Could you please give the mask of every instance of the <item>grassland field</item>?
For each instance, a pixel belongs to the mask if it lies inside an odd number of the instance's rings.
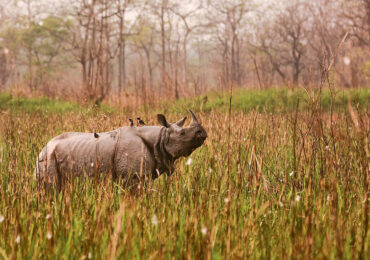
[[[171,102],[159,102],[151,107],[117,107],[107,104],[100,107],[82,106],[75,103],[45,98],[22,98],[0,93],[0,259],[247,259],[368,259],[370,252],[369,215],[369,172],[370,166],[369,129],[370,87],[350,90],[324,90],[321,94],[298,89],[237,90],[233,94],[230,117],[228,93],[212,92],[197,98],[189,98]],[[156,113],[163,112],[172,123],[188,113],[188,108],[193,109],[208,133],[207,141],[188,158],[177,160],[175,173],[171,177],[163,176],[135,193],[123,189],[108,177],[91,180],[80,178],[68,184],[62,192],[39,188],[33,177],[35,160],[42,147],[53,137],[66,131],[108,131],[128,124],[128,118],[140,115],[149,124],[157,125]]]

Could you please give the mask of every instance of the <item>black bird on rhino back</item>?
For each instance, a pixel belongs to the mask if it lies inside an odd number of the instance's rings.
[[[122,180],[125,186],[136,184],[147,177],[154,179],[163,173],[171,174],[174,170],[174,163],[180,156],[189,156],[194,150],[202,145],[207,137],[206,131],[198,121],[194,114],[191,110],[192,121],[188,127],[183,127],[186,117],[173,124],[168,123],[164,115],[156,115],[161,126],[123,127],[109,132],[99,133],[99,137],[95,138],[91,133],[70,132],[59,135],[48,142],[39,155],[36,162],[35,175],[38,180],[47,184],[55,184],[60,188],[66,179],[76,176],[87,176],[92,177],[101,174],[111,174],[115,180]]]

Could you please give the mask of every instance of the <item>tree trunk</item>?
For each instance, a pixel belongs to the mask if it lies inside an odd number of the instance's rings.
[[[298,86],[299,80],[299,78],[300,70],[299,65],[300,67],[299,62],[296,62],[293,70],[293,84],[295,86],[293,87]]]
[[[164,19],[164,15],[166,0],[162,0],[161,9],[161,18],[160,16],[161,24],[161,33],[162,51],[162,85],[165,86],[166,78],[166,69],[165,65],[166,55],[165,50],[166,52],[165,41],[165,30]]]
[[[119,41],[119,46],[118,65],[118,85],[119,95],[121,95],[123,89],[122,82],[122,73],[121,75],[122,69],[122,59],[123,55],[122,50],[122,42],[123,24],[123,18],[121,13],[120,2],[119,3],[119,7],[118,11],[120,14],[120,18],[119,32],[120,36]]]
[[[125,7],[122,11],[121,8],[121,3],[119,0],[119,6],[118,10],[119,14],[119,45],[118,66],[118,78],[119,94],[121,95],[122,91],[124,91],[126,86],[126,78],[125,57],[125,51],[126,43],[124,35],[124,27]]]
[[[184,86],[186,86],[187,82],[187,38],[189,33],[188,31],[184,37],[183,44],[183,70],[182,81]]]

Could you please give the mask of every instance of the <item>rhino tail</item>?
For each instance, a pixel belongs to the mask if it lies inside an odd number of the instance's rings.
[[[55,153],[55,151],[49,151],[48,152],[47,147],[46,145],[42,151],[41,151],[36,160],[36,163],[34,171],[34,177],[39,183],[43,182],[46,183],[51,184],[55,182],[57,178],[57,163]]]
[[[43,177],[45,172],[45,168],[43,164],[43,163],[46,159],[45,148],[44,148],[37,157],[35,165],[34,174],[34,178],[35,180],[39,180],[42,179],[42,175]]]

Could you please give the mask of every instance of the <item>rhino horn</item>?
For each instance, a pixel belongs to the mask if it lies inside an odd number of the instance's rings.
[[[191,124],[199,124],[199,123],[194,113],[190,110],[188,111],[190,112],[192,117],[192,121]]]

